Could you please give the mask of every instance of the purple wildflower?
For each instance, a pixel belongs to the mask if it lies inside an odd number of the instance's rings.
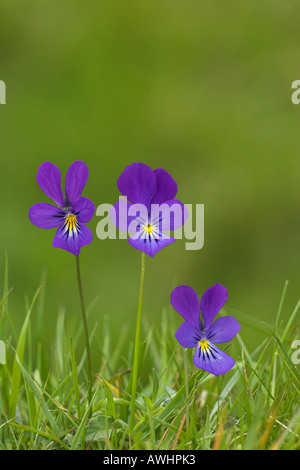
[[[55,202],[58,207],[52,205],[47,203],[38,203],[32,206],[29,210],[29,217],[31,222],[38,227],[46,229],[58,228],[53,241],[53,247],[61,248],[70,252],[76,256],[80,253],[81,247],[92,242],[93,236],[91,230],[84,224],[90,221],[93,216],[95,209],[93,202],[89,198],[80,197],[89,175],[88,167],[83,161],[75,161],[68,169],[65,180],[65,197],[61,188],[61,174],[59,168],[51,162],[45,162],[39,167],[37,175],[37,182],[43,192]]]
[[[228,297],[226,288],[219,284],[215,284],[206,291],[203,295],[200,304],[197,294],[191,287],[183,285],[174,289],[171,295],[171,302],[173,306],[186,321],[178,328],[175,336],[181,346],[188,348],[196,348],[194,356],[194,362],[195,366],[217,376],[225,373],[233,367],[236,361],[216,346],[215,343],[224,343],[229,341],[239,332],[241,325],[231,316],[220,317],[212,323],[215,317],[226,302]]]
[[[152,257],[160,250],[176,240],[172,237],[162,232],[164,231],[172,231],[181,227],[187,218],[187,210],[183,203],[176,199],[177,189],[177,184],[170,174],[165,169],[157,169],[153,170],[147,165],[143,163],[133,163],[127,166],[118,179],[117,184],[118,188],[121,193],[128,201],[120,200],[116,203],[110,212],[111,217],[116,226],[120,229],[128,233],[133,232],[128,241],[135,248],[144,252]]]

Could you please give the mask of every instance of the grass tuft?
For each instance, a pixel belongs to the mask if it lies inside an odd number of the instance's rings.
[[[286,282],[273,325],[266,325],[243,313],[235,312],[237,320],[265,332],[265,338],[255,350],[248,351],[241,332],[229,347],[230,353],[236,360],[236,366],[224,376],[217,378],[194,367],[190,350],[186,351],[179,346],[168,326],[172,323],[174,312],[163,310],[161,326],[143,317],[143,340],[140,344],[138,362],[139,368],[133,432],[130,427],[132,346],[126,358],[123,349],[124,343],[129,341],[129,330],[124,329],[121,342],[116,346],[111,343],[109,319],[105,316],[90,334],[91,344],[98,353],[93,362],[92,398],[90,404],[88,397],[88,377],[86,373],[86,352],[80,353],[83,342],[83,330],[79,322],[73,340],[66,335],[67,312],[58,311],[55,337],[48,341],[42,340],[41,327],[45,307],[44,294],[46,275],[42,274],[43,286],[38,288],[26,312],[24,322],[18,334],[12,322],[8,306],[9,295],[8,266],[6,262],[2,300],[0,302],[1,326],[1,338],[6,338],[7,363],[0,365],[0,449],[99,449],[157,449],[161,450],[240,449],[300,449],[300,371],[292,361],[291,342],[299,337],[296,320],[300,304],[299,300],[286,324],[280,319],[287,288]],[[33,328],[38,324],[38,332]]]

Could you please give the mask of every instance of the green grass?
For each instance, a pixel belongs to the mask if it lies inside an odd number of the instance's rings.
[[[87,388],[86,355],[82,352],[83,332],[78,309],[78,323],[73,338],[67,336],[68,313],[62,310],[52,319],[57,322],[55,337],[45,340],[42,336],[35,340],[37,325],[43,324],[45,275],[31,302],[25,301],[24,322],[19,332],[14,325],[14,313],[9,310],[9,288],[7,264],[4,279],[3,298],[0,304],[0,338],[7,342],[7,364],[0,366],[0,449],[117,449],[175,450],[223,449],[300,449],[300,370],[291,361],[291,342],[299,337],[297,326],[299,302],[285,325],[281,319],[281,312],[287,288],[285,284],[278,311],[274,313],[274,325],[267,325],[237,311],[236,317],[242,324],[264,333],[265,338],[256,350],[248,351],[243,340],[243,329],[226,349],[236,360],[236,366],[225,375],[217,378],[193,367],[192,352],[179,346],[170,327],[175,313],[167,308],[163,311],[160,324],[143,314],[142,342],[140,348],[138,381],[134,427],[132,432],[129,425],[130,410],[131,370],[133,358],[133,332],[121,328],[119,342],[111,344],[110,320],[106,317],[99,318],[99,325],[92,327],[90,337],[94,352],[92,360],[93,368],[92,403],[88,406]],[[131,345],[124,355],[124,343]]]

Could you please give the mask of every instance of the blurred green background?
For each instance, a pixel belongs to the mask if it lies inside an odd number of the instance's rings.
[[[4,272],[4,252],[9,256],[10,312],[19,329],[25,314],[25,297],[31,299],[40,282],[41,271],[46,267],[47,277],[44,336],[51,343],[59,307],[65,306],[70,334],[81,320],[73,255],[51,247],[55,231],[40,230],[28,221],[28,208],[36,202],[50,202],[36,184],[36,173],[40,164],[47,160],[59,166],[64,176],[70,164],[77,159],[85,160],[90,170],[90,178],[83,193],[97,204],[115,202],[119,195],[116,182],[124,167],[135,161],[145,162],[153,168],[164,167],[178,183],[178,197],[184,202],[205,204],[205,245],[201,251],[185,251],[183,239],[162,250],[153,260],[147,257],[144,302],[144,314],[153,317],[159,324],[163,309],[170,306],[170,293],[177,284],[189,284],[200,294],[217,281],[226,286],[229,293],[228,306],[270,323],[274,321],[284,284],[288,278],[289,284],[283,315],[287,319],[299,298],[300,196],[300,108],[291,103],[291,83],[300,78],[299,57],[300,2],[275,0],[224,1],[134,0],[95,1],[71,0],[2,0],[0,9],[1,77],[7,85],[7,104],[1,107],[1,280]],[[95,236],[93,243],[82,250],[81,263],[86,303],[99,299],[89,318],[90,328],[104,317],[109,317],[114,333],[113,341],[118,342],[124,325],[129,327],[128,341],[133,341],[140,271],[140,252],[134,250],[126,240],[98,240],[95,231],[99,219],[95,216],[89,225]],[[258,332],[243,325],[242,335],[251,348],[262,339]],[[174,310],[170,330],[175,331],[182,320]]]

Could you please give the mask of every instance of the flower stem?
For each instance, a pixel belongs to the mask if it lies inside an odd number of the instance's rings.
[[[145,254],[146,253],[142,252],[141,259],[141,268],[140,283],[139,298],[136,328],[134,355],[132,375],[132,383],[131,400],[130,419],[129,426],[131,432],[134,425],[135,407],[135,403],[137,386],[137,380],[139,357],[139,351],[140,335],[142,310],[143,294],[144,287],[145,267]]]
[[[79,255],[75,256],[76,262],[76,267],[78,286],[81,308],[83,322],[84,330],[85,341],[87,357],[88,377],[88,404],[90,404],[92,395],[91,376],[91,357],[88,331],[87,320],[84,301],[83,294],[81,277],[80,270]]]
[[[188,412],[189,408],[188,399],[189,393],[188,374],[186,351],[185,349],[183,352],[184,369],[185,379],[186,403],[187,401],[186,412],[186,431],[188,435],[189,427],[189,414]]]

